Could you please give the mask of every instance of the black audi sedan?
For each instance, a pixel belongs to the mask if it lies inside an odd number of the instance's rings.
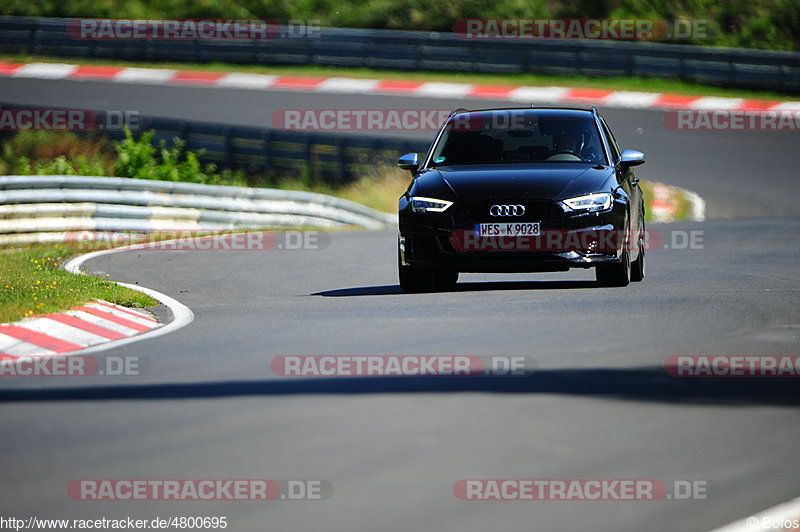
[[[399,201],[398,269],[400,285],[404,291],[442,290],[455,286],[460,272],[549,272],[580,268],[594,268],[599,285],[622,287],[645,278],[644,198],[632,168],[645,162],[644,153],[620,149],[605,120],[593,109],[545,108],[514,108],[453,111],[439,130],[427,154],[406,154],[397,161],[400,168],[411,171],[414,179]]]

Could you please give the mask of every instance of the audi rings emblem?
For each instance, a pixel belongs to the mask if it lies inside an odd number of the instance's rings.
[[[525,211],[525,206],[517,204],[518,205],[492,205],[489,210],[489,214],[494,217],[505,216],[520,216],[524,215]]]

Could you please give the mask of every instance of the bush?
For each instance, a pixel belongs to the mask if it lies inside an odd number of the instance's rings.
[[[707,19],[717,24],[722,31],[711,39],[695,44],[703,44],[791,50],[800,50],[800,3],[796,0],[441,0],[433,2],[426,0],[270,0],[205,0],[201,2],[186,0],[125,0],[101,2],[94,0],[41,0],[34,2],[21,2],[17,0],[0,0],[0,13],[6,15],[49,17],[146,18],[250,18],[320,20],[323,26],[416,30],[448,32],[458,18],[489,17],[559,18],[564,17],[593,18],[618,17]]]
[[[243,184],[245,175],[240,171],[225,170],[218,172],[215,164],[202,165],[198,159],[205,151],[184,153],[185,141],[175,138],[172,147],[168,148],[163,140],[154,147],[152,142],[154,131],[144,132],[137,140],[129,129],[124,128],[125,139],[113,144],[118,157],[114,166],[114,176],[169,181],[178,181],[208,184]]]
[[[110,145],[106,138],[84,137],[68,132],[36,131],[23,131],[4,142],[0,151],[0,175],[72,175],[129,177],[133,178],[213,184],[240,185],[246,184],[243,171],[219,170],[212,164],[203,165],[198,159],[204,152],[185,152],[185,141],[175,138],[172,147],[167,147],[164,141],[152,146],[154,131],[148,131],[135,138],[130,130],[125,128],[125,138]]]
[[[113,162],[113,152],[107,139],[99,136],[81,136],[65,131],[31,131],[21,132],[5,140],[0,151],[0,174],[30,175],[37,174],[57,174],[56,168],[63,170],[64,175],[109,175]]]

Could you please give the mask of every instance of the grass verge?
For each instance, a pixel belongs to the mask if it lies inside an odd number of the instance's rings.
[[[130,307],[145,307],[156,306],[158,302],[144,294],[118,285],[110,281],[87,275],[76,275],[60,269],[60,263],[79,252],[74,247],[62,244],[32,246],[25,249],[6,250],[0,253],[0,323],[10,322],[37,314],[62,311],[94,299],[102,299],[113,303]]]
[[[787,100],[792,98],[780,92],[742,90],[710,86],[666,79],[633,77],[617,78],[592,78],[577,76],[550,76],[527,73],[523,74],[486,74],[421,71],[417,72],[333,67],[305,66],[240,65],[217,63],[201,64],[191,63],[151,62],[74,58],[57,58],[24,54],[0,54],[0,61],[19,62],[48,62],[87,65],[102,65],[224,72],[237,72],[282,75],[360,78],[420,81],[432,81],[509,86],[561,86],[566,87],[668,93],[692,96],[710,96],[773,100]]]

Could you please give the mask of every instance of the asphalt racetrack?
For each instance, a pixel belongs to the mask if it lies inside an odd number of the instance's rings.
[[[672,355],[797,355],[800,342],[800,212],[795,133],[683,132],[667,129],[661,112],[601,109],[622,146],[643,150],[649,158],[638,176],[690,188],[706,199],[708,221],[650,226],[666,236],[702,232],[702,246],[649,250],[647,280],[622,288],[596,288],[591,270],[554,274],[465,274],[454,292],[404,295],[396,284],[396,232],[332,232],[319,250],[124,252],[92,260],[87,269],[167,293],[192,308],[196,321],[175,333],[113,349],[109,354],[147,358],[146,375],[123,377],[4,379],[0,393],[2,495],[0,514],[59,518],[228,516],[230,531],[382,530],[659,531],[705,531],[799,496],[800,387],[794,379],[675,379],[664,373],[663,362]],[[12,103],[139,111],[143,114],[266,126],[273,111],[300,108],[435,108],[503,105],[497,102],[147,86],[92,82],[0,79],[0,100]],[[87,479],[212,478],[324,479],[334,487],[332,497],[321,501],[222,502],[92,502],[72,500],[66,493],[70,480]],[[428,355],[529,356],[537,369],[528,377],[282,378],[270,371],[271,360],[280,355]],[[703,480],[710,486],[707,499],[646,501],[466,502],[453,496],[456,481],[474,478]]]

